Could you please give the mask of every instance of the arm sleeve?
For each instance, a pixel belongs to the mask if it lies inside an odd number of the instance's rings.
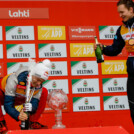
[[[4,107],[6,112],[13,118],[17,121],[18,121],[19,112],[15,109],[14,105],[15,95],[16,87],[17,83],[17,79],[15,75],[13,73],[12,76],[11,74],[7,80],[5,91],[5,92]]]
[[[11,96],[7,96],[6,94],[4,101],[4,107],[6,112],[13,118],[17,121],[20,121],[18,119],[19,113],[14,107],[14,103],[15,97]]]
[[[114,38],[113,43],[113,44],[109,46],[103,47],[103,54],[107,55],[108,56],[116,56],[120,53],[121,53],[122,50],[125,45],[125,42],[122,37],[120,33],[121,27],[119,27]]]
[[[39,103],[42,91],[42,89],[39,89],[39,92],[33,96],[30,103],[32,104],[32,112],[29,113],[35,113],[38,107],[38,103]]]
[[[38,107],[39,99],[34,98],[33,97],[31,101],[32,107],[32,112],[29,113],[35,113]]]

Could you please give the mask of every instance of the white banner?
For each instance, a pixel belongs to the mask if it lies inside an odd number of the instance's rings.
[[[96,61],[71,61],[71,74],[74,75],[98,75],[98,65]]]
[[[20,68],[18,67],[24,66],[28,66],[30,64],[27,62],[10,62],[8,63],[7,64],[7,73],[9,74],[15,72]]]
[[[0,40],[3,40],[2,30],[2,26],[0,26]]]
[[[6,40],[34,40],[34,27],[32,26],[6,26]]]
[[[63,62],[52,62],[51,69],[50,76],[67,76],[68,75],[67,68],[67,62],[65,61],[61,61]]]
[[[67,94],[69,93],[68,84],[68,80],[66,79],[60,79],[56,80],[48,80],[43,83],[43,87],[47,88],[48,92],[49,93],[54,90],[57,89],[59,89],[63,91]]]
[[[74,112],[83,111],[100,111],[100,97],[73,97],[73,110]]]
[[[99,79],[73,79],[72,82],[72,90],[73,94],[86,93],[99,93]]]
[[[128,110],[129,109],[128,100],[127,96],[105,96],[103,97],[104,105],[104,110]]]
[[[35,44],[7,44],[7,58],[9,59],[13,58],[14,59],[18,58],[16,59],[20,58],[22,59],[23,58],[35,58]]]
[[[39,58],[54,58],[67,57],[66,47],[66,43],[51,43],[47,44],[38,44],[39,52]]]
[[[3,46],[4,45],[0,44],[0,59],[3,59]]]
[[[103,91],[104,93],[111,92],[126,92],[127,84],[127,78],[106,78],[101,80],[103,80]]]
[[[117,29],[120,27],[118,26],[99,26],[99,35],[100,39],[109,39],[107,40],[112,39],[114,39],[115,33],[116,35]]]

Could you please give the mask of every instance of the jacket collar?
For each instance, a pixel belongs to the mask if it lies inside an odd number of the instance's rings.
[[[125,24],[126,27],[131,27],[133,25],[134,21],[134,17],[125,22],[123,21],[122,20],[123,24]]]

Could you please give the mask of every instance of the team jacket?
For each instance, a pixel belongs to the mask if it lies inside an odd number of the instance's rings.
[[[134,20],[134,16],[133,18],[127,21],[128,22],[123,22],[123,26],[122,24],[118,29],[114,38],[113,43],[111,46],[103,47],[103,54],[107,55],[108,56],[115,56],[119,54],[119,52],[120,54],[122,50],[125,45],[126,45],[126,48],[128,52],[134,52],[134,46],[132,46],[128,45],[128,40],[130,39],[130,35],[129,28],[131,29],[132,24],[133,26]],[[134,38],[134,32],[132,35],[132,38]],[[133,33],[134,31],[134,26],[132,29]]]
[[[16,120],[18,121],[18,117],[20,112],[19,112],[23,107],[22,103],[23,104],[25,103],[26,87],[27,83],[28,69],[27,67],[20,67],[15,73],[5,76],[1,81],[1,89],[5,92],[4,107],[6,112],[12,117]],[[38,104],[42,91],[42,85],[41,87],[37,89],[35,88],[35,90],[33,96],[31,100],[32,106],[32,112],[33,114],[36,110],[38,106]],[[31,87],[31,91],[34,88],[34,87]]]
[[[130,38],[134,38],[134,17],[132,18],[126,22],[123,22],[123,23],[118,29],[114,38],[113,43],[112,45],[108,46],[105,47],[104,45],[103,50],[103,54],[107,55],[108,56],[116,56],[120,53],[121,53],[122,50],[125,45],[127,51],[130,52],[134,52],[134,45],[130,45],[129,46],[128,41]],[[131,74],[133,73],[134,75],[134,58],[132,57],[128,57],[127,64],[127,71],[130,75]],[[130,30],[128,29],[132,29],[132,36],[130,36]]]

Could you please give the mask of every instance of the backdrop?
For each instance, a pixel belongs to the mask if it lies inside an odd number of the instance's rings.
[[[94,37],[96,35],[101,43],[108,45],[112,44],[112,40],[117,29],[121,24],[121,20],[117,12],[116,3],[114,2],[73,2],[69,1],[59,2],[39,1],[30,2],[24,1],[20,2],[14,1],[16,2],[5,1],[7,2],[0,2],[0,8],[2,8],[0,18],[1,33],[0,46],[1,55],[0,59],[1,71],[1,77],[9,73],[16,71],[20,64],[27,64],[28,58],[31,57],[37,61],[41,61],[45,58],[49,58],[52,62],[52,69],[50,79],[43,84],[47,88],[49,92],[55,89],[62,89],[68,94],[69,102],[67,106],[63,111],[63,124],[65,124],[67,128],[86,127],[113,126],[123,126],[128,132],[133,133],[133,127],[129,113],[129,111],[126,94],[126,83],[127,79],[126,68],[126,64],[127,54],[125,50],[117,57],[105,57],[105,62],[101,64],[97,64],[93,49]],[[54,112],[47,106],[39,121],[51,128],[54,123]],[[15,121],[7,115],[5,116],[9,129],[19,129],[19,123]],[[33,16],[29,13],[33,10]]]

